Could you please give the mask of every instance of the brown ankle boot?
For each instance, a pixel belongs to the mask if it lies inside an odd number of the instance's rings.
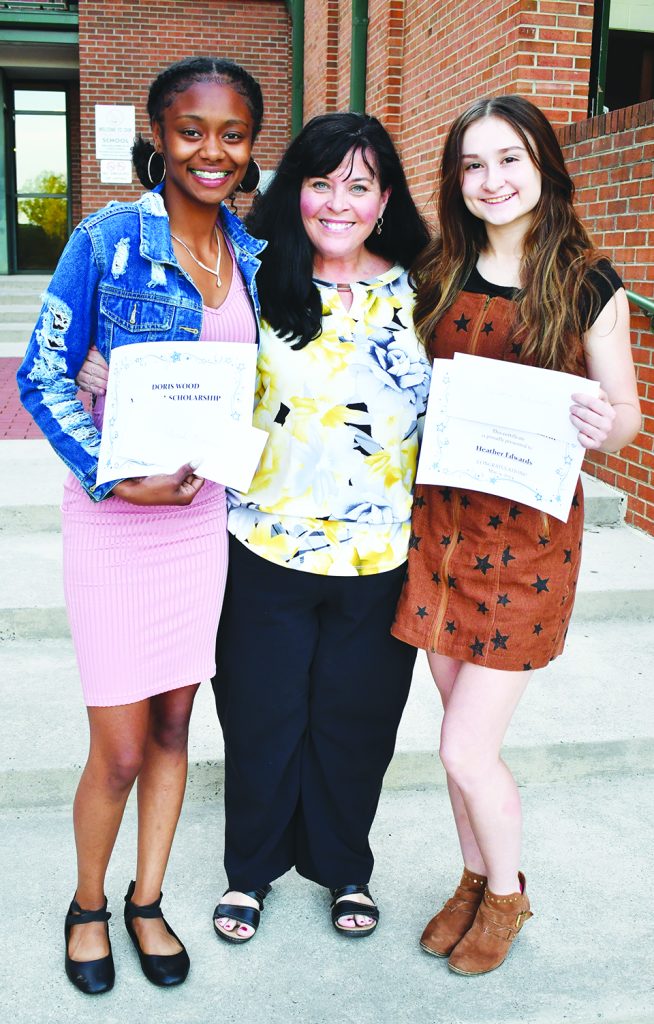
[[[506,896],[496,895],[486,888],[473,924],[455,948],[448,961],[448,966],[457,973],[465,975],[474,975],[486,973],[500,966],[506,958],[512,943],[525,921],[533,916],[526,892],[526,883],[524,875],[519,872],[520,891]]]
[[[483,895],[487,880],[485,876],[473,873],[465,867],[462,877],[453,897],[448,900],[443,907],[429,922],[425,928],[420,940],[421,947],[430,954],[441,957],[447,957],[472,925]]]

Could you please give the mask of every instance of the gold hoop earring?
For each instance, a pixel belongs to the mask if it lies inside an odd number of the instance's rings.
[[[165,158],[162,154],[155,150],[153,150],[148,160],[147,167],[147,173],[149,181],[153,186],[162,183],[166,176],[166,169]],[[154,156],[158,156],[162,159],[163,165],[163,172],[161,177],[157,183],[153,178],[151,171],[151,162]]]

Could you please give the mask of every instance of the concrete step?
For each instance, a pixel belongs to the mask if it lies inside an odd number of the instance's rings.
[[[0,537],[8,532],[14,534],[47,531],[58,531],[60,527],[60,510],[63,482],[68,471],[64,463],[56,456],[48,442],[44,440],[12,440],[0,442],[0,478],[4,481],[0,500]]]
[[[590,527],[584,531],[582,565],[575,604],[574,615],[577,622],[598,619],[607,621],[640,619],[652,625],[654,621],[654,537],[627,526],[614,527]]]
[[[0,358],[18,358],[22,359],[26,353],[29,336],[19,341],[2,341],[0,329]]]
[[[14,323],[28,323],[33,327],[41,308],[41,302],[35,297],[34,301],[28,303],[25,296],[14,296],[16,301],[12,302],[7,302],[5,296],[0,295],[0,325],[4,325],[10,322]]]
[[[376,861],[371,887],[382,912],[376,935],[355,945],[332,930],[327,891],[291,872],[273,884],[259,931],[245,952],[215,938],[210,916],[226,884],[221,864],[224,822],[221,799],[185,802],[164,886],[166,916],[188,947],[193,967],[186,985],[165,992],[145,982],[121,919],[122,899],[135,865],[136,832],[134,804],[131,800],[109,866],[106,889],[113,918],[109,924],[117,973],[115,989],[97,1001],[83,998],[66,980],[63,970],[63,917],[76,884],[70,809],[17,810],[0,814],[0,909],[6,941],[2,964],[3,1001],[11,1010],[11,1024],[55,1024],[80,1019],[99,1024],[123,1024],[134,1017],[183,1024],[209,1024],[229,1006],[228,1018],[250,1024],[333,1024],[340,1021],[374,1024],[642,1024],[654,1024],[651,984],[651,917],[642,895],[649,891],[654,834],[651,778],[631,776],[524,787],[521,791],[525,822],[524,866],[534,918],[525,924],[503,968],[476,980],[449,972],[446,961],[424,954],[417,942],[425,923],[452,892],[460,874],[460,859],[445,790],[383,792],[371,839]],[[40,729],[47,730],[46,716],[39,716]]]
[[[564,781],[603,774],[654,770],[654,692],[646,651],[651,649],[651,626],[644,622],[612,622],[610,646],[603,643],[607,628],[603,622],[572,623],[565,654],[535,675],[516,712],[506,740],[506,760],[524,784]],[[0,807],[47,805],[70,801],[87,754],[87,727],[72,642],[68,639],[12,640],[3,643],[3,671],[0,683],[0,713],[5,737],[0,754]],[[386,778],[386,786],[395,789],[441,786],[446,780],[437,755],[441,708],[424,653],[419,653],[409,699],[399,731],[396,753]],[[210,685],[204,682],[196,698],[189,743],[189,796],[203,799],[222,789],[224,752]],[[47,728],[35,728],[35,722],[47,723]]]
[[[31,336],[33,327],[36,320],[36,316],[29,322],[21,322],[14,319],[0,323],[0,356],[6,356],[18,354],[23,355]],[[8,351],[9,346],[15,347],[20,346],[19,351]]]
[[[46,289],[51,279],[51,275],[47,274],[42,274],[26,275],[0,275],[0,302],[6,302],[5,295],[22,294],[30,294],[39,295]]]
[[[66,470],[47,442],[43,440],[25,441],[0,441],[0,470],[5,486],[0,497],[0,534],[5,531],[59,530],[60,521],[61,486]],[[586,527],[617,525],[623,521],[627,497],[623,493],[584,473]],[[10,355],[0,346],[0,354]]]
[[[624,527],[597,527],[584,532],[585,549],[575,605],[574,617],[577,622],[600,619],[608,622],[637,620],[652,621],[654,616],[654,539],[636,530]],[[0,639],[41,639],[69,635],[64,609],[61,562],[61,541],[58,532],[35,531],[29,532],[0,532]]]
[[[627,497],[626,493],[614,488],[592,476],[583,473],[585,525],[587,529],[596,526],[606,526],[617,525],[623,522],[627,505]]]

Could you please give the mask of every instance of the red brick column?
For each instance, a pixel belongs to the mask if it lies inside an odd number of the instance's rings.
[[[407,0],[370,0],[367,73],[366,108],[368,112],[380,118],[396,141],[400,142],[402,111],[402,88],[404,65],[404,45],[405,19],[407,15]]]
[[[654,100],[563,127],[558,133],[570,172],[576,184],[578,209],[597,246],[611,256],[628,289],[654,300]],[[654,535],[654,337],[646,316],[632,308],[632,340],[644,416],[643,429],[634,442],[618,455],[597,453],[587,458],[585,468],[599,478],[628,493],[627,521]]]
[[[339,4],[338,0],[305,0],[305,71],[304,122],[316,115],[338,110]]]

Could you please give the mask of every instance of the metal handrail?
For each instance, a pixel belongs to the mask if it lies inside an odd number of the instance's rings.
[[[645,315],[649,317],[650,323],[650,328],[654,333],[654,300],[648,298],[630,290],[626,289],[626,294],[629,301],[640,309]]]
[[[59,12],[76,11],[78,7],[78,0],[1,0],[0,5],[0,12],[23,11],[30,11],[43,13],[52,12]]]

